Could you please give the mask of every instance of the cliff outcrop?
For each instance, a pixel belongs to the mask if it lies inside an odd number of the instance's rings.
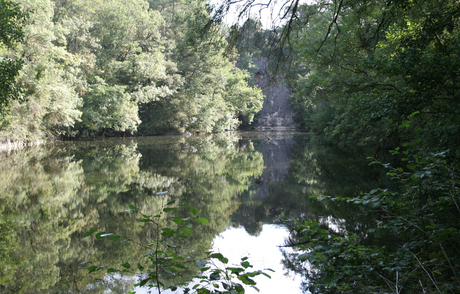
[[[264,95],[263,109],[259,118],[256,122],[254,127],[258,130],[290,130],[295,129],[294,122],[294,112],[291,106],[289,98],[291,93],[291,89],[282,76],[273,76],[267,71],[268,59],[261,57],[254,57],[253,60],[258,67],[258,71],[255,77],[258,86],[261,88]]]

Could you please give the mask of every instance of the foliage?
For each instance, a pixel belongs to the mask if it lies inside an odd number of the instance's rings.
[[[103,82],[102,83],[91,85],[88,92],[85,96],[84,101],[82,120],[81,124],[85,126],[83,136],[99,134],[102,130],[104,135],[107,130],[113,130],[119,132],[131,131],[131,133],[136,131],[139,120],[137,114],[137,104],[131,100],[129,94],[124,93],[124,87],[120,86],[110,86]]]
[[[196,229],[192,226],[192,221],[205,224],[210,222],[205,218],[197,217],[197,209],[189,209],[188,204],[175,204],[175,199],[166,204],[161,213],[153,216],[143,214],[133,205],[125,211],[139,213],[142,217],[137,221],[155,226],[155,239],[148,245],[140,245],[148,251],[145,255],[150,261],[151,265],[147,266],[137,263],[137,268],[140,272],[140,282],[134,286],[142,287],[146,285],[150,288],[156,287],[160,294],[165,285],[162,280],[164,275],[170,275],[175,277],[175,284],[168,288],[174,291],[180,286],[184,287],[183,293],[189,293],[193,291],[197,293],[245,293],[244,287],[233,279],[240,280],[243,284],[255,287],[256,283],[252,278],[261,274],[271,278],[267,274],[261,271],[247,272],[252,267],[245,257],[241,259],[241,267],[227,267],[223,270],[218,268],[212,269],[205,260],[190,258],[192,251],[179,245],[181,239],[187,239]],[[192,264],[200,268],[201,274],[195,277],[201,281],[193,286],[188,286],[190,282],[177,280],[182,278],[182,272],[190,269]],[[181,216],[174,216],[170,218],[177,226],[171,227],[162,227],[156,220],[165,217],[169,213],[177,210]],[[112,241],[122,238],[126,241],[132,242],[131,237],[104,232],[97,232],[96,239],[107,238]],[[219,253],[207,253],[207,258],[215,259],[224,264],[228,264],[228,259]],[[98,271],[106,267],[92,265],[87,268],[89,273]],[[123,267],[122,271],[132,271],[130,262],[126,262],[121,265]],[[179,212],[181,206],[187,208],[190,216],[184,217],[183,213]],[[107,274],[121,271],[114,268],[107,268]],[[84,234],[84,237],[89,236],[98,231],[94,229]],[[159,195],[165,195],[168,191],[155,193]],[[79,265],[91,264],[91,262],[84,262]]]
[[[251,124],[254,114],[261,110],[262,104],[262,94],[260,89],[248,85],[248,74],[235,67],[226,54],[227,43],[219,27],[214,25],[207,26],[210,22],[208,9],[203,2],[199,1],[189,5],[187,11],[177,11],[173,28],[176,33],[175,37],[176,45],[171,54],[171,58],[176,63],[173,74],[181,76],[180,82],[184,84],[172,95],[161,100],[151,102],[141,108],[141,118],[144,124],[139,128],[143,133],[173,132],[220,132],[226,130],[235,130],[243,120]],[[207,28],[206,34],[202,28]]]
[[[408,133],[401,138],[397,127],[406,117],[415,111],[420,111],[421,115],[413,122],[423,129],[423,137],[425,145],[437,145],[440,141],[445,149],[456,144],[458,125],[454,118],[458,116],[458,80],[458,39],[458,18],[460,10],[455,1],[437,1],[425,0],[416,2],[398,1],[383,2],[379,1],[318,1],[315,5],[302,5],[296,13],[297,20],[291,25],[294,30],[291,36],[294,50],[298,57],[297,66],[306,70],[297,80],[294,102],[299,112],[299,118],[307,129],[314,131],[327,141],[345,144],[355,142],[363,144],[376,143],[385,146],[414,138]]]
[[[65,1],[46,0],[42,1],[21,1],[17,4],[7,1],[2,1],[7,9],[2,10],[1,66],[2,70],[2,107],[5,113],[1,120],[0,140],[26,143],[43,139],[134,134],[158,134],[168,132],[217,132],[236,129],[242,121],[250,125],[254,116],[261,108],[262,95],[260,89],[248,84],[249,75],[236,67],[226,51],[227,43],[219,25],[209,25],[209,9],[204,1],[186,2],[169,1],[151,2],[140,0],[101,2],[97,4],[87,0]],[[23,100],[27,103],[5,103],[13,100]],[[26,21],[29,14],[21,11],[30,11],[30,21]]]
[[[303,250],[302,254],[290,257],[292,266],[305,272],[309,280],[307,287],[312,293],[364,293],[370,291],[374,293],[403,292],[437,292],[442,293],[455,292],[460,290],[458,249],[460,244],[459,226],[457,221],[460,211],[458,204],[460,200],[458,171],[455,165],[448,163],[449,152],[427,152],[409,147],[403,151],[398,148],[391,152],[395,155],[402,155],[402,161],[408,164],[403,168],[394,168],[387,164],[382,165],[389,170],[387,174],[400,184],[399,190],[376,189],[354,198],[348,197],[320,197],[318,201],[335,201],[346,202],[359,208],[363,216],[368,215],[372,216],[372,220],[362,232],[354,232],[349,230],[337,232],[323,228],[319,223],[311,220],[293,226],[293,236],[291,244]],[[375,160],[372,164],[382,164]],[[301,265],[307,261],[309,266]]]
[[[21,5],[27,10],[33,11],[30,15],[30,21],[24,28],[24,42],[18,45],[13,54],[18,58],[24,58],[24,63],[18,80],[27,103],[14,103],[9,112],[9,121],[2,130],[2,140],[7,140],[24,142],[41,140],[71,132],[70,130],[80,118],[81,113],[78,108],[82,104],[76,89],[82,82],[78,75],[78,71],[74,67],[79,61],[67,53],[62,45],[63,40],[61,27],[52,23],[53,7],[51,1],[28,1]]]
[[[1,0],[0,3],[1,10],[0,11],[0,113],[4,114],[5,109],[9,106],[12,100],[19,100],[20,96],[20,91],[16,84],[16,79],[22,66],[23,62],[20,58],[16,58],[7,49],[13,49],[17,44],[17,43],[22,41],[24,36],[24,27],[27,21],[28,13],[22,11],[19,5],[13,1],[5,0]]]

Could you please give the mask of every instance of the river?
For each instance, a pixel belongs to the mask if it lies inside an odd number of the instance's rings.
[[[260,293],[301,293],[305,282],[301,274],[294,272],[283,254],[289,254],[293,250],[283,246],[290,231],[278,220],[283,217],[294,219],[314,218],[338,230],[349,224],[345,220],[353,217],[353,212],[342,209],[338,206],[318,204],[309,195],[356,195],[372,188],[381,171],[369,166],[363,151],[339,149],[312,144],[309,134],[290,132],[240,132],[209,135],[114,138],[80,141],[58,142],[42,147],[0,154],[0,292],[9,293],[148,293],[148,288],[132,286],[139,281],[135,265],[147,266],[146,249],[137,244],[149,245],[156,237],[155,227],[147,223],[138,223],[139,215],[126,211],[132,205],[145,214],[156,215],[170,202],[188,204],[175,212],[185,214],[196,208],[196,217],[207,219],[209,223],[195,223],[189,238],[181,241],[182,250],[188,257],[201,259],[208,251],[219,252],[229,259],[229,265],[239,264],[241,257],[247,257],[254,270],[272,269],[271,280],[264,276],[255,277]],[[123,242],[123,237],[112,241],[107,238],[97,239],[94,234],[83,238],[84,233],[92,229],[129,237],[134,242]],[[189,281],[198,268],[190,267],[180,277],[164,277],[164,284],[168,286],[184,281]],[[106,268],[124,269],[126,261],[133,265],[128,272],[107,274]],[[89,274],[87,269],[89,265],[106,266],[101,271]],[[166,217],[161,219],[161,225],[171,226]],[[248,288],[246,293],[257,293],[252,289]]]

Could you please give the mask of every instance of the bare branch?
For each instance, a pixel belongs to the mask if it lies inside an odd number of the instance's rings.
[[[340,0],[339,6],[332,21],[329,26],[328,29],[327,33],[325,37],[320,45],[321,46],[317,49],[317,53],[318,53],[324,44],[327,40],[331,32],[331,30],[334,24],[336,24],[338,28],[337,20],[340,12],[343,5],[343,0]]]

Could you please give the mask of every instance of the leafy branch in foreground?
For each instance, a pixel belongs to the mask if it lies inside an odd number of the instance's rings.
[[[210,222],[205,218],[197,217],[198,211],[194,208],[189,209],[188,204],[176,204],[175,200],[167,203],[159,215],[153,215],[142,214],[137,206],[132,205],[125,211],[141,215],[137,222],[153,225],[156,238],[150,243],[145,245],[132,240],[129,236],[119,235],[93,229],[85,233],[82,237],[88,237],[95,233],[95,239],[106,239],[113,241],[120,239],[131,242],[148,251],[144,256],[149,260],[150,265],[144,265],[139,262],[134,267],[128,262],[122,263],[120,269],[110,267],[93,265],[91,261],[80,262],[80,266],[90,265],[87,269],[91,273],[106,269],[107,274],[118,272],[136,272],[140,278],[140,282],[134,285],[140,287],[147,286],[150,290],[155,287],[159,293],[166,288],[174,291],[181,288],[184,293],[246,293],[242,284],[255,288],[256,282],[252,279],[259,275],[270,276],[262,271],[248,271],[253,267],[245,256],[241,260],[240,265],[234,266],[227,266],[229,260],[219,253],[206,252],[205,258],[201,259],[190,257],[191,253],[178,245],[193,235],[193,223],[199,223],[206,224]],[[185,272],[193,272],[191,281],[176,282],[171,286],[165,286],[165,278],[184,278]],[[173,216],[167,217],[169,213],[177,211],[181,207],[188,209],[188,217]],[[159,221],[168,218],[176,225],[166,226]],[[159,192],[158,195],[163,195],[168,192]]]

